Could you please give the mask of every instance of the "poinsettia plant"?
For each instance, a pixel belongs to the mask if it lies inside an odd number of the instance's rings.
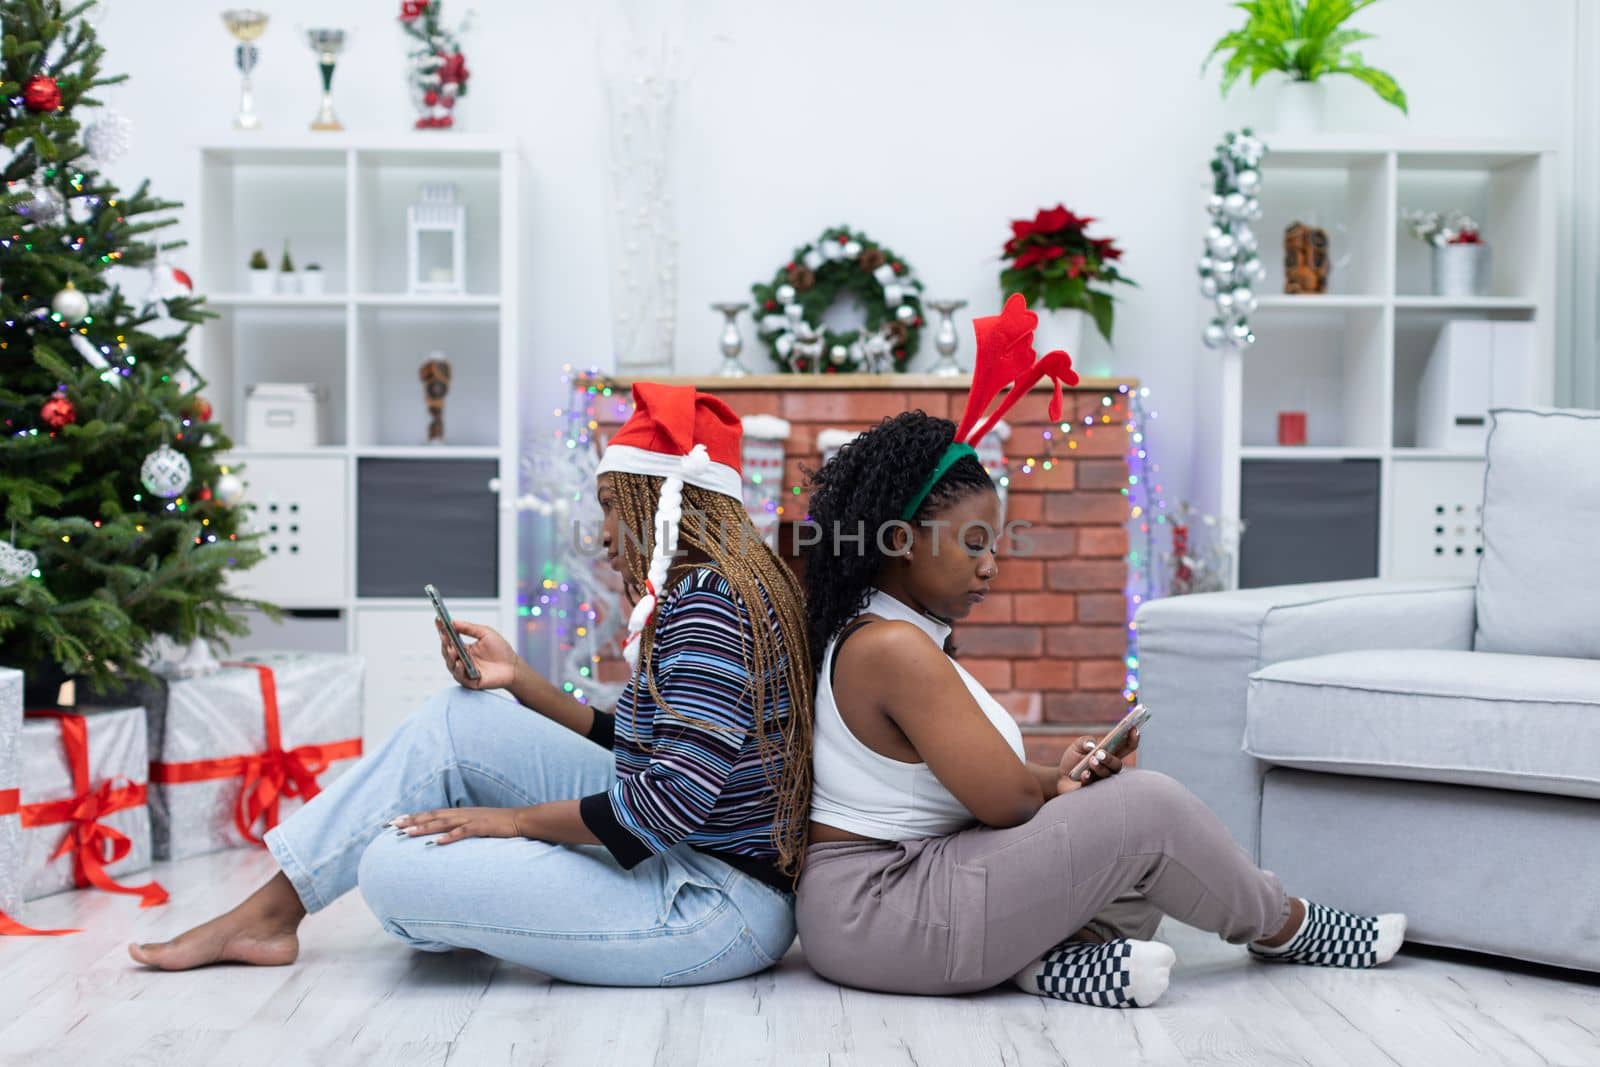
[[[1107,286],[1114,283],[1137,284],[1118,270],[1115,262],[1124,254],[1111,237],[1090,237],[1086,230],[1096,221],[1092,216],[1079,216],[1059,204],[1055,208],[1041,209],[1033,219],[1012,220],[1012,237],[1005,243],[1001,258],[1009,264],[1001,270],[1000,282],[1004,297],[1019,292],[1034,309],[1081,309],[1090,315],[1100,333],[1109,343],[1113,329],[1114,296]]]

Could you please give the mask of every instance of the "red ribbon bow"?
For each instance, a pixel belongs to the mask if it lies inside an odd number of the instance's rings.
[[[280,799],[296,796],[307,802],[320,793],[319,777],[333,761],[361,756],[362,743],[358,737],[320,745],[306,745],[287,750],[282,747],[276,684],[271,667],[264,664],[231,662],[224,665],[256,670],[263,698],[265,747],[261,753],[179,763],[151,763],[151,781],[164,785],[237,777],[244,780],[234,806],[234,824],[245,840],[263,846],[265,833],[278,824]],[[258,821],[263,824],[259,835],[253,831]]]
[[[31,928],[13,919],[0,909],[0,936],[57,936],[79,932],[75,929],[60,929],[46,930]],[[20,814],[20,790],[14,788],[0,790],[0,817]]]
[[[72,775],[74,795],[66,799],[18,805],[23,828],[69,823],[69,828],[50,858],[51,862],[69,853],[73,858],[75,885],[138,896],[143,908],[163,904],[169,899],[166,890],[154,881],[138,887],[119,884],[105,868],[128,856],[133,842],[124,834],[99,820],[110,814],[146,804],[147,786],[121,778],[104,780],[97,786],[91,784],[87,724],[83,715],[57,711],[29,711],[29,718],[52,718],[59,722],[63,751]],[[62,934],[76,931],[34,931],[0,914],[0,933]]]

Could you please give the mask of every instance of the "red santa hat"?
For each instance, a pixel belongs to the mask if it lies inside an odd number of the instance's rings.
[[[691,387],[641,382],[631,387],[635,411],[606,446],[596,473],[619,472],[663,478],[654,525],[655,538],[644,594],[631,613],[623,653],[631,668],[638,667],[639,638],[652,617],[676,548],[682,513],[682,488],[686,483],[742,501],[741,419],[721,400]]]

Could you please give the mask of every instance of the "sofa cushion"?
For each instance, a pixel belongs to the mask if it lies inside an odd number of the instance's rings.
[[[1476,591],[1477,627],[1474,647],[1480,651],[1600,659],[1600,518],[1600,411],[1541,409],[1495,409],[1487,449],[1488,461],[1482,522],[1484,545]]]
[[[1475,785],[1600,799],[1600,661],[1439,650],[1384,650],[1340,653],[1277,663],[1249,676],[1244,751],[1268,763],[1334,773]]]

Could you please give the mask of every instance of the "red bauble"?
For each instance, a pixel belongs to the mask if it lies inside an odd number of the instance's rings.
[[[191,276],[186,272],[175,267],[170,269],[173,280],[187,290],[192,293],[194,288]]]
[[[435,90],[430,90],[425,93],[423,98],[426,105],[430,107],[435,106],[439,100],[439,95]]]
[[[59,86],[54,78],[46,75],[35,75],[27,82],[23,95],[26,108],[35,111],[55,111],[61,106],[61,96]]]
[[[202,488],[197,495],[196,499],[201,502],[206,502],[212,500],[212,491],[208,486]]]
[[[55,431],[76,421],[76,410],[72,402],[64,392],[57,392],[45,401],[40,410],[40,418]]]
[[[208,401],[201,397],[195,397],[190,410],[193,420],[199,422],[211,422],[213,410]]]

